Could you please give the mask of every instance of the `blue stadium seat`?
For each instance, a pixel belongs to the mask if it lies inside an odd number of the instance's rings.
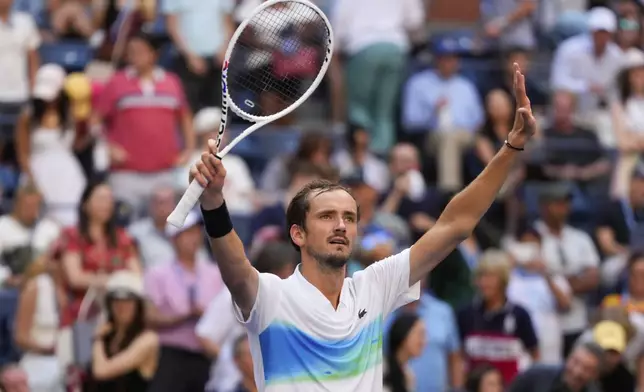
[[[238,215],[231,215],[231,220],[235,229],[235,231],[242,241],[245,247],[250,247],[252,240],[252,235],[251,226],[252,216]]]
[[[260,148],[261,154],[267,161],[277,156],[288,155],[294,153],[298,146],[301,134],[303,133],[298,129],[284,129],[277,128],[273,129],[267,129],[254,134],[256,145]]]
[[[48,63],[53,63],[58,64],[65,68],[68,72],[82,71],[93,58],[93,50],[87,42],[78,40],[71,40],[67,41],[62,41],[55,43],[51,43],[43,44],[40,49],[40,53],[43,64]]]

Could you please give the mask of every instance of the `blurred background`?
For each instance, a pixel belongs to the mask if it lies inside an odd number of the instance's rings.
[[[285,230],[285,209],[291,197],[307,182],[324,177],[350,186],[361,207],[360,239],[348,268],[348,276],[407,247],[433,226],[449,199],[477,176],[500,148],[514,120],[512,63],[519,64],[527,79],[527,90],[540,127],[477,230],[425,279],[422,299],[391,315],[385,337],[386,387],[395,392],[600,390],[609,391],[644,391],[644,121],[644,1],[630,0],[314,0],[332,22],[336,49],[327,76],[311,98],[295,111],[242,141],[223,161],[227,169],[226,202],[249,257],[258,270],[288,277],[298,261]],[[183,230],[166,228],[165,220],[187,185],[187,171],[221,123],[221,66],[230,35],[262,0],[0,0],[0,387],[7,391],[254,391],[253,366],[244,332],[233,316],[229,295],[206,245],[198,214],[191,215]],[[268,55],[276,79],[285,68],[305,79],[312,70],[288,68],[294,63],[312,61],[305,45],[293,46],[290,35]],[[224,144],[249,125],[231,114]],[[270,93],[258,98],[266,110],[275,110]]]

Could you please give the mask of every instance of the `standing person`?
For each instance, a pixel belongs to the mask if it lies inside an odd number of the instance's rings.
[[[301,262],[293,275],[284,281],[271,274],[259,274],[248,261],[241,241],[234,231],[221,191],[227,175],[220,160],[215,155],[215,141],[210,141],[210,151],[203,152],[201,161],[191,169],[191,181],[194,177],[206,189],[201,198],[201,207],[214,256],[218,262],[224,280],[232,295],[236,316],[248,331],[258,391],[364,391],[375,392],[383,390],[383,320],[395,309],[419,298],[420,280],[470,235],[491,204],[525,145],[534,133],[536,125],[525,90],[525,79],[517,65],[515,71],[515,91],[518,109],[514,126],[504,146],[477,179],[452,199],[432,229],[408,249],[374,264],[346,279],[346,266],[358,234],[358,210],[355,200],[345,188],[327,181],[315,181],[305,186],[290,202],[286,214],[290,242],[301,253]]]

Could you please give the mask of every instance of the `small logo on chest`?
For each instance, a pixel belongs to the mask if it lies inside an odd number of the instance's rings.
[[[367,313],[366,309],[361,309],[360,311],[359,309],[358,315],[359,319],[362,319]]]

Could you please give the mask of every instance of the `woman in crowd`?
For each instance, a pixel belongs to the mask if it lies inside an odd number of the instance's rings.
[[[486,365],[482,365],[476,368],[471,372],[469,374],[467,378],[465,392],[503,392],[504,389],[502,376],[498,369],[491,365],[487,364]]]
[[[630,176],[637,162],[638,158],[644,151],[644,52],[636,48],[632,48],[625,52],[623,69],[618,77],[619,97],[611,106],[611,111],[613,130],[616,140],[616,146],[620,152],[613,181],[612,191],[615,197],[624,197],[628,195],[627,190]]]
[[[79,210],[79,221],[77,226],[65,230],[61,240],[62,262],[63,270],[68,287],[71,292],[71,301],[63,313],[62,325],[69,325],[76,320],[82,302],[89,289],[103,291],[111,273],[116,271],[126,269],[136,272],[140,272],[140,265],[131,239],[125,231],[117,227],[115,221],[115,204],[111,189],[106,183],[98,182],[89,185],[83,193]]]
[[[91,381],[85,390],[91,392],[146,391],[157,367],[159,352],[159,344],[157,334],[145,326],[145,307],[143,295],[143,284],[140,276],[129,271],[120,271],[113,274],[107,283],[106,290],[106,323],[99,325],[92,350],[92,362]]]
[[[20,115],[16,128],[16,150],[18,162],[22,173],[34,182],[42,194],[48,214],[62,225],[74,225],[77,220],[77,207],[86,183],[85,175],[80,164],[72,152],[72,144],[74,140],[73,122],[70,117],[70,104],[64,89],[66,73],[60,66],[53,64],[45,64],[37,71],[32,102]]]
[[[300,141],[298,149],[292,156],[286,157],[277,157],[272,159],[262,174],[260,187],[265,192],[277,192],[285,190],[288,186],[293,169],[301,162],[306,162],[320,166],[328,166],[330,162],[333,144],[331,139],[323,133],[311,132],[303,135]]]
[[[61,283],[61,277],[47,257],[43,256],[30,266],[27,273],[28,277],[22,289],[20,296],[15,326],[15,341],[23,353],[19,366],[25,372],[30,392],[64,392],[64,379],[62,365],[56,354],[57,337],[59,330],[59,316],[58,309],[64,304],[65,298]]]
[[[385,391],[390,392],[409,392],[413,391],[415,383],[414,376],[408,366],[408,361],[419,356],[425,346],[426,333],[424,324],[417,315],[409,313],[403,313],[394,321],[390,329],[388,336],[389,349],[385,361],[385,375],[384,379]]]

